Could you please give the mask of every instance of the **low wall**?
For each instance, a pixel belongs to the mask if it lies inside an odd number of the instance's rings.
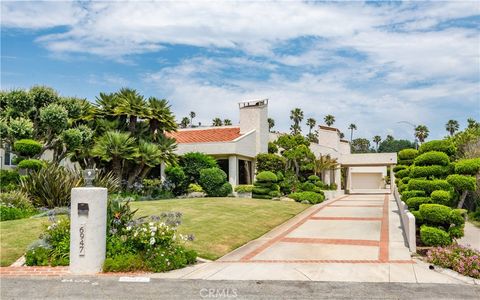
[[[406,236],[408,245],[411,252],[416,252],[416,229],[415,218],[413,214],[408,210],[408,206],[402,201],[400,195],[396,186],[394,186],[394,195],[399,211],[403,228]]]
[[[323,190],[325,196],[325,200],[328,200],[333,199],[342,195],[344,195],[344,190]]]

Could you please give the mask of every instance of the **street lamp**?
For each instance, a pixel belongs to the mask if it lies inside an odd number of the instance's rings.
[[[414,124],[410,122],[406,121],[400,121],[396,123],[402,124],[400,123],[406,124],[412,126],[412,127],[414,130],[414,138],[415,148],[418,149],[418,142],[415,132],[417,126]]]

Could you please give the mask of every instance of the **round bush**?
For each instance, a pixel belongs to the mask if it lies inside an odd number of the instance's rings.
[[[67,128],[68,124],[68,112],[65,107],[55,103],[52,103],[40,109],[40,120],[43,127],[52,131],[53,132],[60,132]]]
[[[447,166],[450,162],[448,155],[442,152],[436,151],[430,151],[432,152],[427,152],[422,154],[418,156],[414,159],[414,164],[418,166],[427,166],[436,165]]]
[[[449,234],[451,238],[456,238],[454,239],[462,238],[464,235],[464,226],[453,226],[448,229],[448,234]]]
[[[427,194],[425,195],[430,195],[433,191],[438,190],[444,190],[449,191],[453,188],[452,187],[446,180],[435,180],[415,179],[411,179],[408,184],[408,190],[422,190]]]
[[[413,178],[441,178],[447,176],[450,172],[450,168],[447,166],[436,165],[432,165],[430,166],[413,166],[410,170],[410,177]]]
[[[446,232],[445,231],[438,228],[422,225],[420,229],[420,238],[423,244],[427,246],[445,246],[450,245],[452,241],[451,240],[450,235]]]
[[[455,225],[456,226],[462,226],[464,223],[465,225],[465,220],[464,216],[466,212],[466,210],[460,209],[452,209],[451,213],[450,211],[449,221],[450,223]]]
[[[267,171],[262,171],[256,176],[256,180],[260,182],[277,182],[277,177],[273,172]]]
[[[396,177],[402,179],[400,178],[409,177],[410,171],[409,169],[405,169],[401,170],[396,173]]]
[[[257,172],[270,171],[275,173],[280,172],[285,170],[286,160],[285,158],[279,155],[267,153],[261,153],[256,156],[256,162]]]
[[[452,209],[449,207],[439,204],[421,204],[419,210],[419,211],[423,218],[425,223],[435,225],[450,225],[450,216]]]
[[[270,192],[271,191],[270,188],[260,187],[254,186],[252,190],[252,197],[256,198],[255,197],[255,195],[268,195]]]
[[[447,181],[455,190],[460,191],[474,191],[476,188],[476,181],[475,177],[466,175],[452,174],[447,177]]]
[[[409,211],[415,211],[419,209],[420,205],[425,204],[432,203],[432,202],[431,198],[427,197],[412,197],[406,200],[407,207],[408,206]]]
[[[398,185],[398,189],[399,193],[402,193],[408,189],[408,184],[404,184],[401,182],[399,183],[402,183]]]
[[[232,187],[232,186],[229,182],[225,182],[220,188],[217,192],[216,197],[225,197],[231,194],[233,190]]]
[[[447,207],[450,203],[451,197],[450,192],[442,190],[435,190],[437,191],[433,191],[430,196],[433,202],[433,203],[438,204],[447,205]]]
[[[42,149],[42,144],[34,140],[28,139],[21,139],[23,140],[19,140],[14,143],[14,149],[19,155],[27,157],[31,157],[41,153]]]
[[[41,169],[46,166],[45,162],[41,160],[35,159],[24,159],[26,160],[22,160],[18,165],[18,168],[23,169],[25,169],[37,171]]]
[[[480,158],[475,158],[471,159],[465,159],[457,161],[455,165],[455,173],[459,174],[468,175],[475,175],[480,172]]]
[[[410,191],[404,191],[401,196],[401,200],[405,202],[409,199],[413,197],[423,197],[426,195],[424,191],[422,190],[412,190]]]
[[[173,195],[178,196],[186,193],[188,186],[188,182],[185,174],[182,168],[177,166],[178,167],[168,167],[165,169],[165,173],[167,181],[172,185],[173,185],[172,189]]]
[[[452,141],[446,140],[434,140],[422,144],[419,149],[419,153],[421,154],[432,151],[437,151],[446,153],[449,156],[453,156],[456,152],[456,148]]]
[[[312,204],[322,203],[325,198],[323,195],[314,192],[304,191],[306,192],[301,192],[291,193],[288,197],[298,202],[307,201]]]
[[[315,183],[315,182],[320,181],[320,177],[319,177],[315,175],[311,175],[308,177],[308,181]]]
[[[8,134],[12,137],[19,139],[31,138],[33,135],[34,130],[33,125],[33,124],[29,119],[23,118],[17,118],[10,121],[8,129]]]
[[[201,186],[197,184],[192,183],[190,184],[189,184],[188,188],[188,192],[192,193],[194,192],[198,193],[203,192],[203,190]]]
[[[418,151],[415,149],[404,149],[398,152],[398,158],[401,160],[411,160],[415,158],[418,155]]]
[[[395,173],[401,170],[407,169],[409,167],[405,165],[396,165],[393,169],[393,170]]]
[[[189,183],[198,183],[200,176],[200,171],[204,169],[213,168],[218,167],[216,160],[212,157],[203,153],[197,152],[191,152],[183,155],[179,157],[179,163],[188,179]]]
[[[200,171],[200,175],[199,182],[205,192],[206,192],[207,196],[216,197],[222,196],[225,191],[223,185],[226,183],[227,177],[226,173],[222,170],[218,168],[208,168]],[[231,190],[231,185],[230,188]]]
[[[314,191],[314,190],[316,187],[316,185],[310,182],[306,182],[301,185],[301,190],[304,191]]]
[[[420,213],[419,211],[411,211],[411,212],[413,215],[415,219],[416,226],[422,225],[423,223],[423,218]]]

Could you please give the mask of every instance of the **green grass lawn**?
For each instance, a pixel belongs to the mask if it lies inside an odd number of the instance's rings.
[[[43,224],[48,223],[48,218],[30,218],[26,219],[23,219],[0,222],[0,266],[7,266],[11,264],[23,255],[28,245],[37,239],[38,239],[44,228]]]
[[[292,202],[284,202],[265,200],[233,198],[197,198],[195,199],[182,199],[138,202],[132,203],[132,208],[138,208],[137,216],[158,215],[164,211],[178,211],[183,213],[182,224],[179,228],[180,232],[186,234],[194,234],[195,240],[190,246],[198,252],[200,257],[211,259],[216,259],[235,249],[251,240],[259,237],[309,207],[308,205]]]
[[[198,252],[200,257],[211,259],[216,259],[253,239],[257,238],[309,207],[309,205],[292,202],[284,202],[264,200],[233,198],[198,198],[194,199],[182,199],[136,202],[130,203],[133,209],[139,208],[136,217],[158,215],[162,212],[169,211],[177,211],[183,213],[182,224],[179,229],[182,234],[195,234],[195,241],[189,245]],[[0,266],[8,266],[24,254],[27,246],[38,238],[44,229],[44,224],[48,223],[48,218],[30,218],[24,219],[0,222]]]

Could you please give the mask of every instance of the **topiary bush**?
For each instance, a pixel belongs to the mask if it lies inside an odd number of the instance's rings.
[[[400,159],[396,162],[398,162],[398,164],[409,166],[413,164],[414,160],[412,159]]]
[[[405,177],[401,179],[401,182],[404,184],[408,184],[408,182],[409,182],[411,178],[409,177]]]
[[[17,152],[20,156],[27,157],[32,157],[36,155],[41,153],[42,149],[42,144],[34,140],[28,139],[22,139],[15,142],[13,147],[15,152]]]
[[[414,178],[430,178],[428,179],[437,178],[445,178],[449,173],[450,175],[450,168],[447,166],[435,165],[431,165],[429,166],[414,166],[410,168],[410,170],[409,177]]]
[[[412,197],[408,199],[407,198],[406,203],[410,211],[414,211],[419,210],[420,206],[423,204],[425,204],[432,203],[432,199],[428,197]]]
[[[216,167],[214,168],[201,169],[200,174],[199,183],[207,195],[207,196],[214,197],[224,197],[231,193],[232,189],[230,184],[226,185],[227,177],[226,173],[222,170]]]
[[[264,171],[270,171],[275,173],[284,171],[285,169],[286,163],[286,159],[283,157],[275,154],[267,153],[261,153],[256,156],[256,163],[257,173],[260,173]]]
[[[213,157],[203,153],[197,152],[191,152],[183,155],[179,157],[179,164],[182,168],[187,178],[188,183],[199,183],[200,175],[201,170],[206,169],[218,167],[217,161]]]
[[[39,170],[46,166],[46,164],[44,161],[36,159],[25,159],[18,163],[18,168],[23,169],[38,171]]]
[[[175,167],[170,166],[165,169],[165,171],[166,179],[169,185],[171,185],[171,190],[175,196],[179,196],[184,194],[187,192],[188,186],[188,181],[186,176],[182,168],[177,166]]]
[[[277,182],[277,177],[273,172],[267,171],[262,171],[264,172],[260,172],[256,177],[256,180],[260,182]]]
[[[435,225],[442,226],[445,228],[449,228],[450,220],[450,216],[452,209],[449,207],[439,204],[421,204],[419,210],[419,211],[423,218],[425,223],[431,225]]]
[[[414,164],[417,166],[427,166],[436,165],[447,166],[450,162],[449,156],[445,153],[437,151],[430,151],[432,152],[427,152],[422,154],[418,156],[414,159]]]
[[[443,190],[448,191],[452,190],[452,186],[445,180],[435,180],[415,179],[411,179],[408,184],[408,190],[422,190],[427,194],[425,195],[430,195],[433,191],[438,190]]]
[[[396,173],[396,177],[401,179],[405,177],[409,177],[410,173],[410,169],[404,169],[402,170],[401,170]]]
[[[401,160],[412,160],[418,155],[418,151],[415,149],[404,149],[398,152],[398,159]]]
[[[281,195],[279,192],[280,188],[278,184],[276,184],[277,180],[277,176],[273,172],[267,171],[263,171],[258,174],[252,190],[252,197],[260,199],[270,199],[273,197],[277,197]]]
[[[318,193],[306,191],[304,192],[297,192],[289,194],[288,197],[298,202],[307,201],[312,204],[315,204],[323,202],[325,200],[325,196],[319,193]]]
[[[419,149],[419,153],[421,154],[432,151],[437,151],[445,153],[449,156],[453,156],[456,152],[456,148],[452,141],[448,140],[434,140],[432,141],[426,142],[421,145]]]
[[[407,169],[409,167],[405,165],[396,165],[393,169],[394,172],[396,173],[401,170]]]
[[[456,190],[460,192],[465,191],[474,191],[476,188],[476,181],[475,177],[466,175],[452,174],[447,177],[447,182]]]
[[[422,225],[420,229],[420,238],[423,244],[427,246],[446,246],[451,245],[452,241],[449,234],[445,231],[441,229],[435,227],[431,227],[426,225]]]
[[[235,186],[235,192],[240,193],[251,193],[253,189],[254,186],[252,185],[239,185]]]
[[[455,163],[455,173],[459,174],[468,175],[475,175],[479,173],[480,171],[480,158],[473,158],[471,159],[464,159],[460,160]]]
[[[435,190],[437,191],[433,191],[430,196],[434,204],[440,204],[448,206],[451,204],[451,195],[449,191],[439,190]]]
[[[426,192],[422,190],[413,190],[409,191],[404,191],[401,195],[401,200],[405,202],[409,199],[413,197],[423,197],[427,194],[424,193]]]

